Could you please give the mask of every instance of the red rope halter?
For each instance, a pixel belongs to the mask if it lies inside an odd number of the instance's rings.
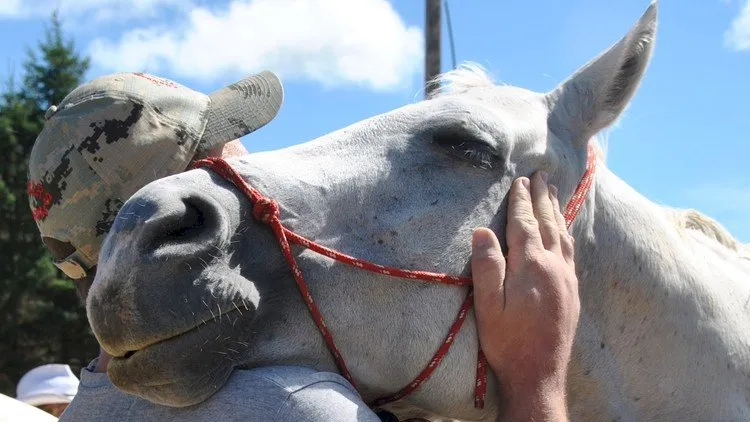
[[[251,186],[222,158],[207,158],[194,163],[192,168],[208,167],[222,177],[232,183],[246,195],[253,205],[252,214],[257,221],[270,225],[278,241],[285,259],[290,267],[300,292],[342,375],[357,389],[357,384],[350,373],[316,304],[311,295],[307,284],[292,253],[290,244],[294,243],[330,258],[361,269],[376,273],[395,277],[462,286],[470,286],[472,282],[470,278],[423,271],[407,270],[380,265],[364,260],[355,258],[319,244],[295,233],[285,227],[280,220],[279,207],[276,201],[265,196]],[[468,313],[473,304],[473,293],[470,287],[467,295],[459,309],[458,314],[446,337],[428,364],[413,381],[397,392],[374,400],[368,405],[376,407],[401,399],[418,389],[430,376],[448,352]],[[566,223],[569,228],[584,202],[593,180],[596,158],[593,148],[589,147],[586,170],[564,212]],[[478,352],[474,407],[483,409],[486,392],[486,359],[480,347]]]

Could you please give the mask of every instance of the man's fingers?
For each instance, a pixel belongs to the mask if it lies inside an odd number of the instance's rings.
[[[555,217],[559,230],[563,231],[567,233],[567,225],[561,211],[558,198],[558,191],[557,187],[553,185],[549,185],[550,197],[552,204]]]
[[[531,198],[530,187],[530,182],[528,178],[520,177],[513,182],[509,196],[508,215],[507,219],[506,238],[509,250],[509,253],[515,249],[543,248],[543,246],[539,230],[539,226],[534,214]]]
[[[504,296],[505,262],[500,245],[494,232],[486,228],[479,228],[474,231],[472,239],[472,250],[471,263],[477,321],[480,326],[493,324],[504,310]],[[484,329],[492,329],[492,326],[485,326]]]
[[[558,197],[557,198],[558,191],[555,185],[549,185],[550,197],[553,207],[553,211],[558,225],[560,241],[563,257],[568,263],[572,263],[574,259],[574,244],[573,237],[567,232],[567,224],[561,212]]]
[[[531,180],[531,192],[534,214],[538,222],[541,236],[545,249],[556,252],[560,252],[560,242],[558,226],[555,218],[547,184],[547,173],[540,171],[535,173]]]

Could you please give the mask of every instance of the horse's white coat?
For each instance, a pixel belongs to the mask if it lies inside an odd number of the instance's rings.
[[[654,3],[626,37],[547,95],[507,86],[492,86],[487,76],[474,68],[448,74],[452,87],[443,95],[354,125],[312,142],[284,150],[250,155],[233,163],[256,188],[280,201],[284,223],[299,233],[355,256],[398,267],[456,273],[466,271],[471,229],[484,224],[504,235],[505,197],[512,179],[545,168],[564,199],[570,196],[584,170],[588,141],[617,118],[631,98],[650,59],[656,25],[656,7]],[[750,420],[750,263],[745,249],[717,224],[697,214],[661,208],[644,198],[600,164],[588,197],[574,226],[582,312],[568,380],[572,420]],[[335,371],[335,365],[298,295],[269,229],[251,222],[247,201],[203,169],[157,181],[138,192],[122,209],[135,215],[128,221],[117,220],[102,251],[97,279],[89,295],[88,310],[92,326],[103,347],[117,356],[139,349],[130,358],[115,358],[110,366],[111,379],[121,388],[164,404],[185,405],[200,401],[217,389],[235,366],[290,362]],[[297,256],[315,297],[365,400],[398,390],[421,370],[444,337],[466,290],[368,274],[304,251]],[[391,408],[402,416],[438,416],[465,419],[494,418],[499,409],[495,382],[491,382],[486,410],[480,412],[472,407],[477,338],[471,315],[442,365],[418,392]]]

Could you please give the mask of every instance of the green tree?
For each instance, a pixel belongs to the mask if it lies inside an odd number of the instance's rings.
[[[65,39],[57,15],[53,14],[50,25],[36,49],[29,50],[24,66],[23,84],[18,86],[11,80],[0,96],[0,242],[0,393],[15,396],[15,384],[26,371],[38,365],[46,363],[69,363],[77,371],[98,349],[88,326],[84,309],[78,301],[73,283],[54,267],[51,257],[42,244],[37,228],[31,216],[26,192],[28,160],[34,142],[43,125],[43,116],[49,105],[58,104],[66,94],[80,84],[90,62],[76,52],[72,41]]]

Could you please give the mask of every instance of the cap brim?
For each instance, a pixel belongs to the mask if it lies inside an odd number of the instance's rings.
[[[19,400],[29,405],[34,406],[53,404],[69,403],[73,401],[74,395],[55,394],[47,393],[39,394],[30,397],[26,397]]]
[[[207,121],[203,136],[197,150],[205,150],[218,146],[246,135],[262,127],[272,120],[278,113],[283,101],[283,87],[278,77],[273,72],[265,71],[256,75],[250,76],[209,95],[210,101]]]

